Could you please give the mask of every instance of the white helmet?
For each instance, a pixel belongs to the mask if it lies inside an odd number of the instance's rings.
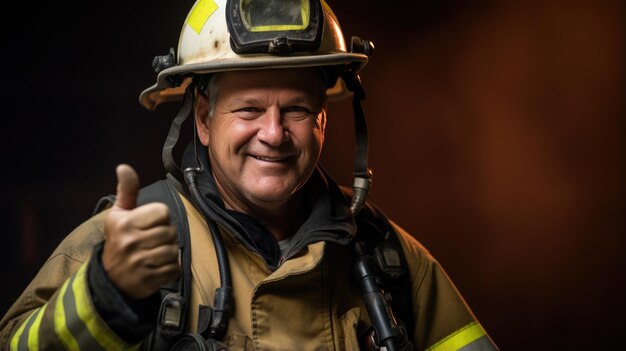
[[[347,51],[345,41],[337,19],[328,5],[322,0],[197,0],[187,16],[179,38],[178,55],[171,49],[168,55],[155,57],[153,67],[158,72],[157,83],[140,93],[140,103],[148,109],[154,109],[163,102],[180,100],[193,76],[222,71],[321,66],[345,66],[355,73],[364,67],[373,51],[373,46],[368,42],[353,36],[351,52]],[[336,85],[327,91],[330,99],[346,96],[344,81],[338,79]]]

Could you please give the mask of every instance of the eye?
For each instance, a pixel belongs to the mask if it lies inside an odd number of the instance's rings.
[[[284,108],[282,111],[284,115],[286,118],[295,119],[303,119],[308,117],[312,115],[313,114],[308,108],[301,106],[289,106],[291,107]]]
[[[263,110],[259,108],[253,107],[245,107],[237,109],[233,112],[237,115],[237,117],[245,119],[253,119],[259,116],[263,113]]]

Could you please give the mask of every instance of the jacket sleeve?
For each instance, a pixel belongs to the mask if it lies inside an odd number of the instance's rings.
[[[0,350],[47,350],[51,349],[86,350],[129,350],[138,348],[140,344],[129,344],[114,332],[100,315],[95,307],[89,283],[88,273],[92,264],[92,250],[103,240],[102,227],[103,212],[84,223],[67,236],[42,267],[36,276],[0,322]]]
[[[398,234],[400,242],[404,251],[411,279],[414,318],[415,322],[413,343],[417,350],[436,351],[471,350],[482,351],[499,350],[477,319],[454,284],[439,263],[417,240],[394,223],[391,223]]]

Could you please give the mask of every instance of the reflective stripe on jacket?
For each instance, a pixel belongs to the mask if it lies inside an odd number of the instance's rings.
[[[0,342],[3,350],[130,350],[137,349],[139,345],[128,345],[113,332],[101,318],[93,306],[86,273],[92,247],[102,240],[102,221],[103,215],[99,215],[80,226],[68,236],[49,258],[24,292],[9,310],[0,323]]]

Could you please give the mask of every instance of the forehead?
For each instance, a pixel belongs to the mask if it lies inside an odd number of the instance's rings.
[[[325,91],[321,70],[317,68],[294,68],[290,69],[276,69],[258,70],[221,72],[216,78],[219,84],[220,95],[226,92],[235,92],[241,90],[274,89],[287,89],[317,96]]]

